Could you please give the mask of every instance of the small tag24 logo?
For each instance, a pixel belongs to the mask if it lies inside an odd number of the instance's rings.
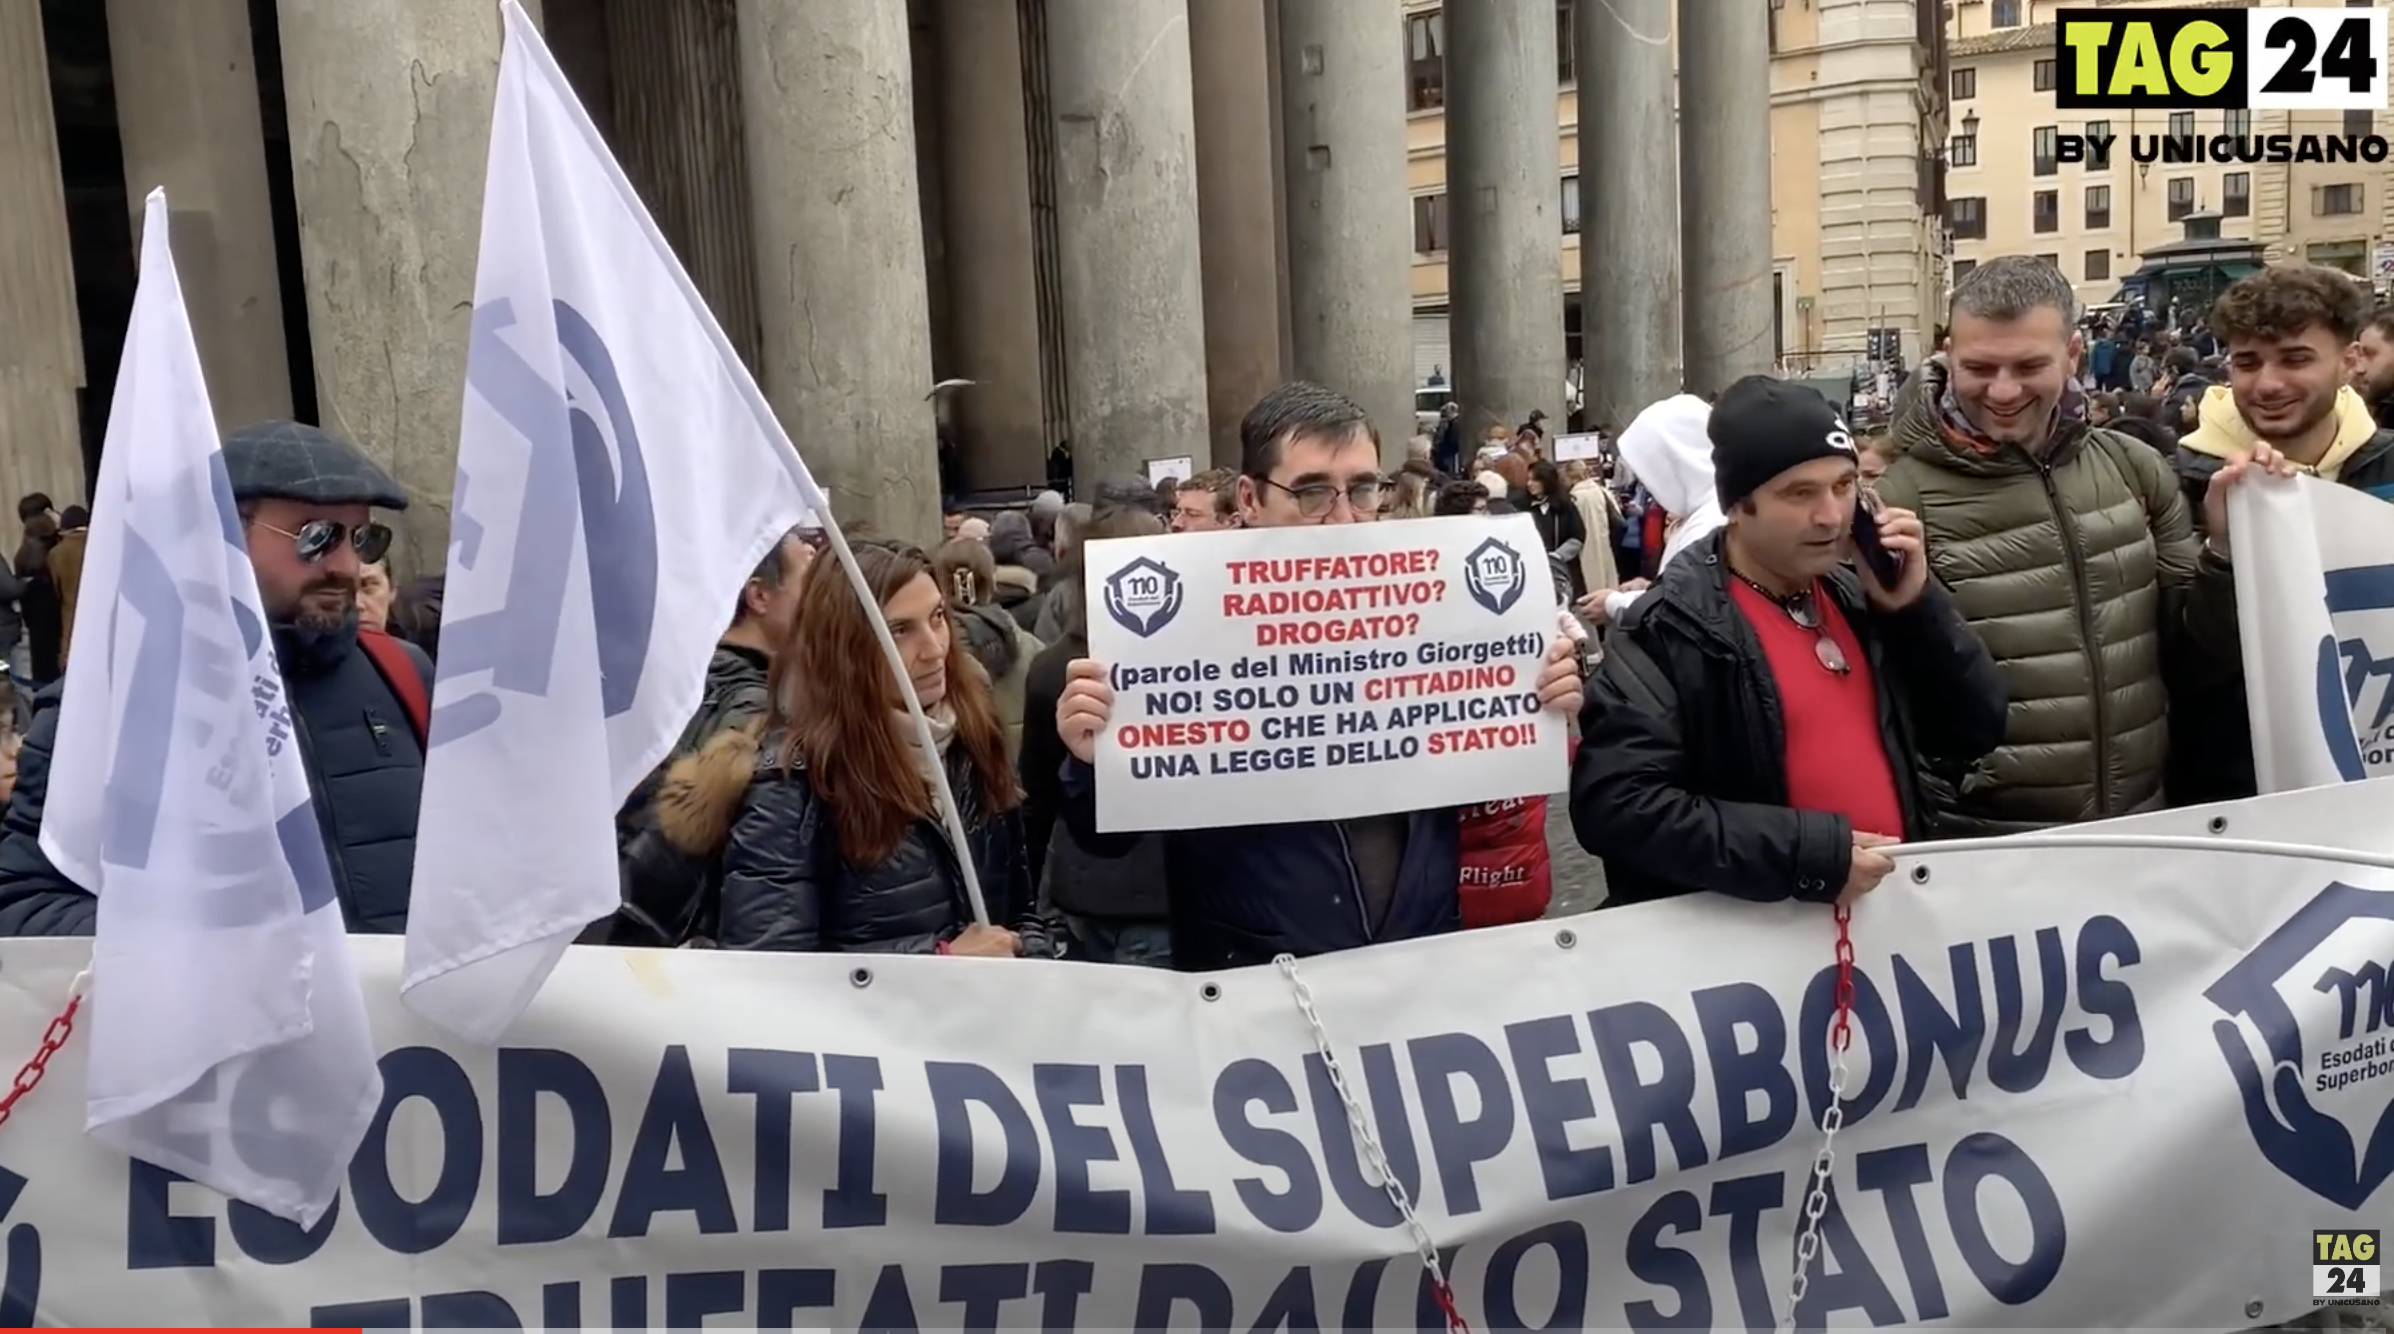
[[[2315,1305],[2373,1305],[2384,1295],[2381,1282],[2380,1235],[2376,1230],[2354,1229],[2320,1229],[2311,1234],[2312,1289]]]

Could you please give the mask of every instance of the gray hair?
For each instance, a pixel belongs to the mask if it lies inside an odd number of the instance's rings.
[[[2051,262],[2029,255],[2005,255],[1985,261],[1957,282],[1952,292],[1950,313],[1997,321],[2014,321],[2043,306],[2060,311],[2066,329],[2075,325],[2078,315],[2074,291],[2068,279]]]

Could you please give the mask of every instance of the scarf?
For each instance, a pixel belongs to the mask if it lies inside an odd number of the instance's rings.
[[[2234,405],[2232,392],[2224,385],[2209,388],[2200,400],[2198,427],[2179,441],[2187,449],[2212,457],[2231,460],[2248,456],[2259,441]],[[2349,386],[2338,389],[2334,410],[2338,422],[2335,440],[2316,466],[2300,468],[2326,481],[2335,482],[2342,466],[2373,437],[2379,427],[2359,394]]]
[[[1950,363],[1942,352],[1929,357],[1919,372],[1924,378],[1923,393],[1934,401],[1938,428],[1950,447],[1985,457],[1994,457],[2006,446],[1988,436],[1971,421],[1951,386]],[[2054,443],[2087,428],[2088,398],[2074,376],[2067,378],[2043,437]]]
[[[938,791],[945,768],[946,758],[955,734],[956,722],[952,708],[944,700],[924,710],[931,732],[935,750],[927,753],[907,711],[902,709],[894,711],[892,716],[899,735],[905,743],[917,771],[934,792]]]

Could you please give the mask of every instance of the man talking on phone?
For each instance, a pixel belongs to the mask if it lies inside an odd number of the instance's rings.
[[[1993,661],[1929,571],[1917,516],[1871,503],[1861,487],[1854,434],[1817,391],[1758,374],[1731,385],[1717,400],[1707,425],[1724,528],[1689,549],[1624,616],[1587,688],[1569,806],[1579,841],[1605,862],[1609,907],[1709,890],[1741,898],[1849,904],[1878,885],[1895,864],[1879,847],[1927,834],[1922,770],[1957,772],[2002,742],[2007,694]]]

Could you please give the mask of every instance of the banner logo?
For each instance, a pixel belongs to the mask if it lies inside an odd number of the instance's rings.
[[[1474,600],[1493,614],[1502,615],[1516,603],[1527,587],[1527,572],[1524,560],[1512,547],[1494,538],[1488,538],[1465,557],[1465,589]]]
[[[1106,579],[1103,605],[1113,620],[1141,638],[1150,637],[1173,621],[1184,602],[1184,584],[1177,572],[1150,557],[1142,557],[1127,564]]]
[[[444,626],[438,678],[490,673],[489,688],[437,706],[431,731],[435,745],[447,745],[498,721],[503,691],[545,697],[560,644],[558,631],[577,544],[584,548],[606,718],[618,717],[636,700],[655,620],[658,582],[658,538],[644,453],[612,354],[594,326],[567,302],[552,302],[556,344],[568,383],[553,385],[500,334],[519,323],[511,300],[501,298],[476,307],[467,370],[468,385],[514,428],[528,446],[512,524],[495,503],[469,499],[469,477],[459,472],[453,539],[456,561],[474,568],[485,532],[514,529],[506,606],[452,620]]]
[[[2389,972],[2394,972],[2394,893],[2335,883],[2328,885],[2210,987],[2204,995],[2228,1016],[2214,1024],[2214,1037],[2242,1096],[2247,1125],[2264,1159],[2294,1182],[2340,1208],[2358,1211],[2394,1176],[2394,1016],[2387,1015]],[[2294,1001],[2302,999],[2305,1012],[2320,1013],[2317,996],[2335,996],[2336,1023],[2320,1025],[2314,1041],[2307,1039]]]

